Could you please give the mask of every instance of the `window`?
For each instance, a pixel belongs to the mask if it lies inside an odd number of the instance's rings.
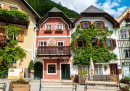
[[[98,27],[102,27],[102,22],[96,22],[96,26]]]
[[[112,40],[106,40],[106,43],[107,47],[112,46]]]
[[[46,72],[50,73],[54,73],[52,74],[56,73],[56,64],[47,64],[48,66],[47,65],[48,69],[47,67],[48,71]]]
[[[77,46],[79,47],[83,47],[83,40],[77,40]]]
[[[0,1],[4,1],[2,0],[0,0]]]
[[[57,24],[57,29],[62,29],[62,24]]]
[[[122,39],[129,39],[129,33],[127,29],[121,29],[120,32],[121,36],[120,34],[121,38]]]
[[[87,65],[80,65],[79,67],[78,65],[78,70],[82,70],[83,69],[87,70]]]
[[[125,57],[126,58],[130,58],[130,49],[124,49]]]
[[[102,65],[95,65],[95,75],[102,75]]]
[[[12,59],[12,62],[10,63],[15,64],[16,62],[16,60]],[[6,63],[9,64],[7,61],[6,59]]]
[[[97,42],[98,44],[97,40],[92,40],[91,43],[92,41],[92,46],[97,46],[98,45]]]
[[[9,7],[9,10],[18,10],[18,8],[14,7]]]
[[[47,26],[47,30],[51,30],[51,24],[47,24],[46,28]]]
[[[40,41],[40,46],[47,46],[47,42],[46,44],[47,41]]]
[[[64,41],[57,41],[57,46],[64,46]]]
[[[88,27],[89,23],[88,25],[88,22],[83,22],[83,28],[86,27]]]

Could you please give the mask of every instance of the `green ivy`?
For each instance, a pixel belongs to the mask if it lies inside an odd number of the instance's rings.
[[[73,34],[71,34],[72,39],[71,44],[71,50],[72,50],[74,54],[73,59],[74,59],[74,63],[72,64],[76,65],[80,65],[85,64],[89,66],[90,64],[90,57],[92,57],[94,63],[95,62],[108,62],[113,59],[117,60],[117,55],[113,53],[112,53],[108,50],[108,46],[107,48],[104,41],[106,39],[108,35],[113,34],[113,31],[108,29],[108,27],[105,27],[103,31],[99,31],[96,27],[97,26],[93,23],[92,25],[91,23],[91,28],[87,28],[82,30],[80,27],[80,25],[77,25],[76,30]],[[101,38],[102,46],[102,47],[97,46],[93,47],[92,47],[90,43],[92,38],[96,38],[94,37],[103,37]],[[85,47],[81,47],[81,48],[75,46],[75,40],[77,39],[84,39],[85,41]]]
[[[26,55],[26,51],[22,48],[19,46],[18,47],[18,42],[15,38],[14,40],[14,37],[17,37],[20,29],[14,26],[8,26],[10,25],[3,27],[9,32],[6,34],[8,37],[8,42],[4,48],[2,49],[0,49],[0,60],[3,60],[5,64],[8,63],[12,63],[14,59],[15,60],[17,61],[18,59],[23,60],[23,59]]]
[[[4,9],[0,8],[0,16],[6,17],[15,18],[24,19],[24,20],[28,19],[28,14],[27,13],[16,10],[12,10]]]

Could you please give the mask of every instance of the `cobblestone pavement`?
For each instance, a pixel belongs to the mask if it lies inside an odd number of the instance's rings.
[[[72,91],[72,89],[70,88],[42,88],[41,91]],[[40,81],[32,81],[30,82],[31,86],[31,90],[29,91],[39,91],[39,87]],[[72,86],[70,85],[66,85],[68,84],[64,85],[60,84],[62,83],[56,83],[56,84],[49,82],[45,83],[42,83],[42,86],[62,86],[60,85],[65,86]],[[4,79],[0,79],[0,83],[7,83],[7,87],[6,91],[8,91],[9,87],[9,83],[11,80]],[[84,91],[84,86],[82,85],[77,85],[77,91]],[[99,90],[95,89],[91,89],[86,91],[117,91],[115,90]],[[94,87],[90,86],[89,86],[87,87],[93,87],[91,88],[98,87],[100,86],[92,86]],[[104,88],[106,88],[106,86],[101,87]],[[107,87],[110,88],[114,88],[112,87]],[[1,89],[0,91],[2,91]],[[1,86],[1,85],[0,84],[0,86]],[[116,88],[116,87],[115,86],[115,88]],[[73,89],[73,91],[74,91],[74,90]]]

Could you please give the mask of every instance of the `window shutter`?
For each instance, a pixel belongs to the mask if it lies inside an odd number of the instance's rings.
[[[90,28],[91,28],[91,21],[88,22],[90,23],[88,23]]]
[[[106,23],[102,22],[102,27],[105,28],[105,24]]]
[[[114,39],[113,38],[112,43],[113,47],[116,47],[116,40]]]
[[[4,28],[0,28],[0,35],[4,35],[5,33],[5,29]]]
[[[21,31],[20,29],[18,36],[18,40],[19,42],[23,42],[24,40],[24,31]]]
[[[101,47],[102,47],[102,43],[100,39],[98,39],[98,46]]]
[[[77,38],[75,41],[75,47],[77,47]]]
[[[97,28],[96,22],[94,22],[94,23]]]
[[[80,25],[82,29],[83,27],[83,22],[80,22]]]

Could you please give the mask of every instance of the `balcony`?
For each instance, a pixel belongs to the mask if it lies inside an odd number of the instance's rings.
[[[7,41],[7,37],[4,35],[0,35],[0,46],[2,46],[6,45]]]
[[[40,47],[40,45],[37,49],[37,57],[70,57],[71,55],[71,50],[70,46],[50,46]]]

